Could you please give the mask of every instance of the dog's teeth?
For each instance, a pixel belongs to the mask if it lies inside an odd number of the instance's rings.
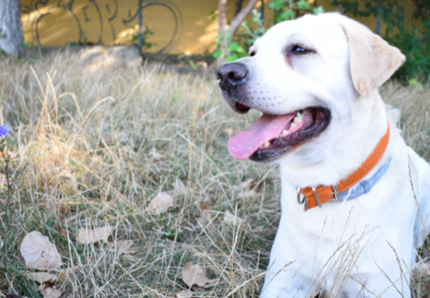
[[[296,123],[297,123],[301,122],[303,118],[303,114],[299,112],[295,117],[293,122]]]
[[[288,134],[288,130],[284,129],[286,130],[283,130],[282,135],[287,135]]]
[[[268,141],[267,141],[261,145],[260,148],[260,149],[264,149],[270,146],[270,142]]]
[[[290,129],[292,129],[296,127],[296,123],[292,123],[290,127]]]

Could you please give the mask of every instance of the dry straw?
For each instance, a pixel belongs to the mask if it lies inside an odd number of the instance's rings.
[[[54,286],[67,297],[170,297],[190,290],[180,277],[187,263],[199,264],[211,282],[202,287],[193,288],[193,297],[257,297],[261,289],[270,251],[280,216],[278,168],[236,161],[228,156],[226,145],[229,134],[249,126],[259,116],[254,111],[245,117],[236,115],[223,103],[214,76],[203,77],[193,73],[182,75],[169,71],[162,65],[137,65],[133,67],[115,67],[91,73],[85,70],[77,55],[66,52],[33,60],[15,61],[4,59],[0,61],[0,77],[1,121],[11,126],[11,150],[17,154],[16,163],[29,164],[16,186],[13,220],[16,244],[9,246],[14,257],[1,259],[0,288],[3,294],[15,292],[25,295],[38,295],[40,285],[25,278],[26,267],[16,248],[25,235],[34,230],[39,231],[55,244],[62,257],[62,269],[51,273],[60,277]],[[429,132],[430,90],[414,91],[390,82],[381,92],[388,102],[402,111],[400,123],[406,142],[425,158],[429,159]],[[352,239],[344,239],[322,272],[315,272],[315,276],[336,272],[339,280],[328,293],[330,297],[337,297],[347,275],[353,268],[353,257],[359,256],[369,234],[363,233]],[[77,241],[79,229],[93,230],[105,226],[113,227],[107,242],[81,244]],[[151,200],[162,192],[174,198],[166,212],[155,213],[148,209]],[[414,281],[414,297],[423,297],[426,279],[420,275]],[[115,242],[133,240],[133,253],[118,253]],[[424,263],[429,253],[426,243],[418,258]]]

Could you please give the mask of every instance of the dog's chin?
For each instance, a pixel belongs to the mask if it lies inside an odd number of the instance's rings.
[[[247,105],[241,103],[243,96],[241,96],[240,90],[235,89],[228,92],[226,91],[222,91],[222,95],[227,104],[237,113],[242,114],[246,114],[250,109],[251,111],[251,107],[245,106]]]

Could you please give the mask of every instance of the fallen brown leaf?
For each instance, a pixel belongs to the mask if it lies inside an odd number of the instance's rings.
[[[198,265],[199,264],[194,264],[191,262],[187,264],[186,265],[182,271],[182,275],[181,277],[184,282],[190,287],[195,287],[193,286],[201,287],[205,286],[208,281],[205,274],[205,270]]]
[[[101,242],[105,242],[106,243],[108,242],[108,238],[112,232],[113,228],[110,226],[103,226],[105,227],[100,227],[92,230],[90,229],[84,228],[80,228],[78,232],[78,235],[77,240],[79,244],[93,244]]]
[[[41,292],[44,298],[56,298],[60,297],[62,293],[57,289],[55,288],[47,288]]]
[[[43,272],[31,272],[27,274],[27,276],[40,284],[47,283],[49,282],[52,283],[58,280],[58,277],[55,275],[49,273]]]
[[[180,291],[182,292],[175,293],[171,293],[167,294],[168,297],[181,298],[192,298],[192,292],[188,291]]]
[[[68,238],[68,235],[67,230],[63,229],[61,229],[59,233],[59,234],[65,238]]]
[[[197,219],[200,223],[203,226],[210,229],[212,225],[211,226],[212,219],[209,209],[209,205],[205,204],[204,204],[200,206],[201,210],[202,210],[198,219]]]
[[[167,210],[174,205],[173,199],[169,194],[162,192],[155,196],[151,201],[148,207],[148,211],[155,213],[163,213],[167,211]]]
[[[175,182],[174,187],[174,193],[178,195],[180,195],[184,193],[185,193],[185,188],[184,184],[180,181],[179,180]]]
[[[228,224],[239,224],[243,222],[243,219],[240,218],[232,214],[228,211],[227,210],[224,216],[224,222]]]
[[[21,254],[25,261],[27,267],[35,268],[45,270],[58,269],[62,264],[61,260],[61,256],[57,250],[56,246],[49,241],[48,237],[44,236],[38,231],[32,231],[24,237],[21,243],[20,250]]]
[[[135,254],[139,252],[136,250],[130,250],[131,246],[135,245],[134,244],[134,241],[130,240],[119,240],[115,243],[111,243],[110,245],[112,248],[116,248],[116,249],[118,252],[118,254]]]

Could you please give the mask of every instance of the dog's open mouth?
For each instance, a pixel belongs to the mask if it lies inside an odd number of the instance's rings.
[[[328,109],[321,107],[311,107],[285,115],[279,116],[264,114],[247,130],[240,132],[228,140],[228,150],[231,156],[237,159],[241,160],[249,158],[255,161],[272,161],[280,157],[292,147],[300,144],[316,136],[326,129],[330,121],[331,115]]]

